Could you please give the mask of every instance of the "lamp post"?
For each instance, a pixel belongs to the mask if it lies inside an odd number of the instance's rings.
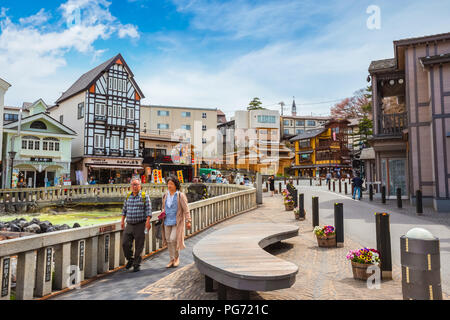
[[[13,151],[9,151],[8,154],[9,154],[11,166],[10,171],[10,176],[11,174],[10,181],[10,186],[12,189],[13,173],[13,162],[17,152]]]

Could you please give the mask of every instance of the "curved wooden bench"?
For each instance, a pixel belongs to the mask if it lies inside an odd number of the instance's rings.
[[[213,279],[218,283],[218,299],[226,299],[226,288],[230,287],[242,291],[248,299],[248,291],[268,291],[292,287],[295,282],[298,268],[295,264],[281,259],[263,250],[269,245],[298,235],[299,228],[293,225],[266,223],[252,223],[248,224],[233,225],[219,230],[205,237],[196,244],[193,249],[194,260],[199,272],[205,275],[205,288],[207,292],[213,291]]]

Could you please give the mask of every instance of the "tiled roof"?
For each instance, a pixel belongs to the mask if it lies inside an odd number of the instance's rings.
[[[326,131],[328,129],[322,128],[321,129],[317,129],[309,130],[304,133],[297,135],[294,137],[290,139],[290,141],[294,141],[308,139],[315,137],[320,134]]]
[[[446,63],[450,62],[450,53],[446,53],[448,54],[443,54],[425,57],[420,58],[421,64],[425,66],[428,65],[430,65],[442,63]]]
[[[390,59],[387,59],[372,61],[369,67],[369,72],[373,72],[391,69],[394,68],[395,68],[396,63],[396,59],[394,58]]]

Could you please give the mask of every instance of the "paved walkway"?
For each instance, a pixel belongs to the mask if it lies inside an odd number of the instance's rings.
[[[415,225],[416,221],[408,222],[410,217],[403,216],[407,221],[406,226],[400,225],[396,214],[391,217],[392,223],[394,264],[393,269],[393,280],[381,282],[381,289],[368,289],[366,282],[353,280],[350,263],[344,258],[348,250],[368,246],[375,247],[375,229],[373,212],[380,210],[372,205],[352,200],[315,187],[299,186],[299,190],[305,193],[305,204],[307,211],[307,220],[299,222],[295,220],[292,212],[285,212],[280,195],[273,197],[264,194],[264,204],[257,209],[225,221],[185,241],[188,249],[183,250],[180,259],[181,263],[178,268],[165,269],[169,256],[165,250],[144,261],[141,272],[135,273],[123,270],[107,276],[84,287],[56,297],[54,299],[96,300],[135,299],[186,299],[190,300],[217,299],[216,293],[205,293],[203,278],[193,264],[192,249],[195,243],[210,233],[231,224],[258,222],[289,223],[301,226],[299,236],[271,246],[267,250],[279,257],[297,264],[300,270],[295,284],[292,288],[267,292],[253,292],[250,299],[402,299],[401,286],[401,276],[399,262],[395,255],[399,254],[395,249],[398,241],[394,240],[396,234]],[[333,223],[333,204],[342,199],[344,203],[345,225],[345,248],[334,248],[330,249],[318,248],[315,237],[312,232],[310,209],[311,203],[310,198],[313,194],[320,197],[320,224]],[[436,230],[429,225],[429,229],[434,233],[443,226],[434,226]],[[448,246],[440,248],[448,254]],[[232,292],[230,298],[239,298]],[[446,269],[441,275],[448,274]],[[443,262],[441,267],[446,268]]]

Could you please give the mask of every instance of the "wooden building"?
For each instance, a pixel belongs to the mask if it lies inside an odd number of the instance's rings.
[[[292,167],[295,171],[295,176],[308,176],[313,177],[320,176],[324,176],[329,172],[333,173],[337,176],[339,171],[341,176],[352,171],[348,145],[348,120],[330,120],[323,129],[314,129],[298,135],[289,140],[295,144],[295,163]]]

